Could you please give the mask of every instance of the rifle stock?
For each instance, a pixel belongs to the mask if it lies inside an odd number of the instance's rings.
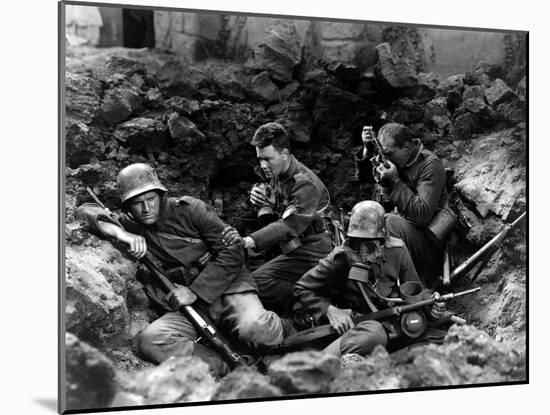
[[[232,368],[239,366],[248,366],[249,362],[241,355],[232,349],[228,341],[223,338],[217,331],[207,317],[194,307],[190,305],[182,305],[177,309],[190,320],[201,338],[205,339],[224,359]],[[177,287],[159,270],[151,259],[148,252],[144,257],[139,260],[146,267],[157,282],[164,293],[167,294]],[[97,204],[115,221],[117,225],[124,229],[124,227],[103,204],[89,187],[85,187],[87,191]]]

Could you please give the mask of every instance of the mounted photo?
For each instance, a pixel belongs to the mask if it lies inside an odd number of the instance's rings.
[[[290,399],[517,384],[528,384],[527,101],[528,32],[493,28],[468,28],[276,15],[63,1],[59,3],[60,233],[59,412],[74,413],[206,404]]]

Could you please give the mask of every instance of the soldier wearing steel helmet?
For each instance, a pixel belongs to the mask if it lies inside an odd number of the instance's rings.
[[[395,330],[391,323],[368,320],[355,325],[352,318],[355,313],[365,314],[387,307],[388,302],[397,297],[399,285],[410,281],[421,284],[406,246],[400,239],[388,236],[385,225],[385,211],[381,205],[373,201],[364,201],[355,205],[352,210],[345,243],[335,249],[315,267],[303,275],[295,285],[296,303],[294,309],[298,316],[308,316],[311,324],[322,324],[327,321],[341,336],[325,349],[329,353],[339,356],[348,353],[368,354],[378,345],[386,345],[389,333]],[[444,311],[444,304],[436,303],[432,310],[432,317],[439,318]]]
[[[142,331],[138,336],[138,348],[145,359],[157,364],[176,354],[188,353],[191,345],[194,354],[211,364],[211,369],[218,375],[227,369],[219,356],[199,343],[194,343],[197,337],[194,327],[184,315],[174,310],[170,304],[192,305],[206,311],[214,322],[220,322],[220,312],[223,308],[231,318],[235,330],[241,339],[253,344],[272,345],[280,343],[283,337],[283,328],[281,320],[274,312],[265,310],[258,298],[256,286],[250,274],[244,267],[244,252],[241,246],[223,244],[222,231],[225,225],[212,208],[200,200],[192,197],[171,198],[167,196],[167,190],[149,165],[138,163],[125,168],[117,175],[117,183],[124,213],[119,218],[125,229],[120,227],[95,204],[84,204],[76,210],[76,218],[87,220],[96,232],[127,244],[129,252],[138,259],[149,252],[177,288],[166,296],[153,282],[143,281],[145,289],[151,300],[164,309],[165,313]]]

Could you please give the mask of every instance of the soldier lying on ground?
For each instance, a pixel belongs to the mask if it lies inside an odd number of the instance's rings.
[[[256,287],[249,273],[244,267],[244,252],[240,245],[227,245],[222,242],[222,231],[225,225],[210,206],[197,199],[187,196],[178,199],[167,197],[167,189],[161,184],[152,168],[145,164],[133,164],[120,171],[117,180],[124,213],[119,218],[125,229],[121,228],[95,204],[84,204],[77,209],[75,218],[87,220],[94,231],[127,244],[130,254],[139,259],[149,251],[172,282],[182,284],[166,296],[153,283],[144,281],[144,285],[151,300],[164,309],[165,313],[142,331],[138,337],[138,349],[145,359],[157,364],[178,353],[189,352],[190,345],[194,345],[193,353],[209,363],[213,372],[220,375],[228,369],[218,354],[198,343],[192,343],[197,337],[195,329],[186,317],[169,306],[178,300],[181,305],[192,305],[207,312],[215,323],[220,322],[220,312],[225,309],[223,315],[229,315],[239,338],[252,344],[273,345],[280,343],[283,338],[283,328],[281,320],[274,312],[265,310],[258,297]]]
[[[420,277],[427,282],[431,282],[441,274],[443,254],[443,241],[446,234],[452,227],[456,219],[448,205],[446,186],[446,173],[441,160],[432,152],[424,148],[420,139],[413,139],[406,126],[396,123],[388,123],[381,127],[378,134],[379,140],[388,163],[388,168],[382,162],[375,167],[375,171],[383,185],[389,188],[389,198],[400,214],[388,214],[386,224],[389,235],[402,239],[410,252],[413,262]],[[356,154],[357,166],[359,170],[372,168],[366,150],[360,154]],[[363,130],[363,142],[369,142],[368,131]],[[359,178],[367,173],[358,172]]]
[[[255,133],[251,144],[255,146],[260,165],[265,175],[270,181],[268,186],[256,185],[251,190],[250,200],[261,215],[268,208],[276,214],[270,223],[243,239],[234,228],[229,227],[224,230],[224,242],[231,244],[239,241],[244,247],[260,251],[279,246],[282,253],[255,270],[252,274],[258,287],[261,301],[267,308],[283,313],[288,312],[293,302],[294,283],[307,271],[313,267],[333,249],[331,234],[327,228],[323,213],[330,203],[330,197],[328,191],[320,179],[309,169],[298,161],[290,152],[290,147],[287,131],[279,124],[274,122],[262,125]]]
[[[395,336],[399,331],[399,326],[394,321],[383,321],[367,320],[355,325],[352,318],[355,313],[364,314],[386,308],[390,302],[398,296],[400,285],[410,282],[421,284],[407,249],[402,240],[386,235],[384,210],[379,203],[371,201],[364,201],[355,205],[352,211],[346,241],[343,246],[336,248],[298,281],[295,289],[296,299],[295,310],[298,315],[310,317],[312,324],[324,324],[327,320],[341,336],[327,347],[324,351],[339,356],[347,353],[368,354],[378,345],[386,345],[390,336]],[[436,302],[431,310],[432,317],[436,319],[442,316],[445,311],[445,302]]]

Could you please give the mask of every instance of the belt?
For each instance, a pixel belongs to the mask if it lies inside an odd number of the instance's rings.
[[[313,235],[325,232],[328,228],[323,218],[315,218],[312,222],[300,236],[301,238],[305,238],[310,236]]]

